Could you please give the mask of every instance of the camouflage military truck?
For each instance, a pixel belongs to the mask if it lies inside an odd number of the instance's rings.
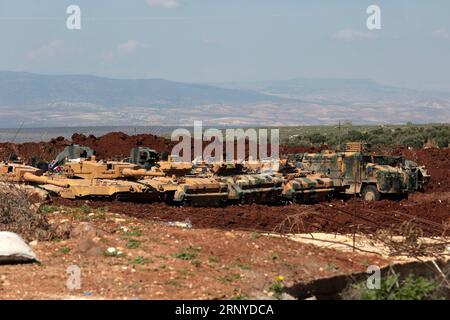
[[[303,170],[324,174],[332,180],[334,186],[342,187],[344,193],[361,195],[363,199],[369,201],[381,199],[383,197],[406,198],[408,194],[417,191],[422,190],[430,177],[424,167],[418,166],[412,162],[408,161],[401,157],[395,157],[383,155],[375,155],[370,152],[370,145],[358,143],[348,143],[344,152],[326,151],[319,153],[307,153],[302,155],[302,160],[300,164]]]

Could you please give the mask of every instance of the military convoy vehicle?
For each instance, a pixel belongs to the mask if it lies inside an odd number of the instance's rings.
[[[28,173],[34,175],[42,175],[42,171],[40,169],[30,166],[20,164],[16,163],[4,163],[0,162],[0,180],[7,182],[25,182],[24,176]]]
[[[229,195],[228,194],[228,185],[226,182],[210,177],[186,177],[179,180],[173,196],[173,203],[179,205],[187,204],[193,206],[221,206],[227,204]]]
[[[319,153],[307,153],[302,155],[301,166],[303,170],[313,173],[320,173],[332,180],[333,185],[339,188],[343,193],[353,195],[360,195],[366,201],[378,200],[384,197],[406,198],[409,193],[422,190],[424,185],[429,180],[429,176],[424,167],[420,167],[412,164],[401,157],[396,157],[381,155],[375,155],[370,152],[370,145],[359,143],[348,143],[344,152],[326,151]]]
[[[89,159],[81,160],[67,161],[64,165],[61,174],[69,178],[90,179],[115,179],[138,178],[148,176],[165,176],[164,172],[153,170],[149,170],[141,169],[139,166],[129,163],[117,161],[102,161],[104,160],[97,161],[95,155]]]
[[[271,204],[279,203],[283,182],[283,177],[266,174],[241,174],[243,175],[232,176],[225,179],[229,186],[229,200],[232,202],[248,203]]]
[[[0,163],[0,180],[7,182],[31,184],[60,197],[70,199],[99,197],[111,199],[126,200],[136,200],[147,201],[156,199],[158,195],[153,189],[142,184],[130,181],[123,181],[107,179],[89,179],[71,178],[61,175],[44,175],[42,170],[32,167],[15,163]]]
[[[153,202],[160,201],[178,205],[187,204],[197,206],[219,206],[227,204],[253,203],[270,204],[285,202],[311,203],[330,199],[340,194],[360,195],[365,201],[378,200],[384,197],[402,198],[415,191],[421,190],[430,177],[424,168],[401,157],[391,157],[373,154],[368,144],[350,143],[344,152],[326,151],[319,153],[308,153],[297,155],[297,167],[288,161],[282,160],[248,161],[243,163],[231,162],[193,163],[180,161],[175,157],[169,156],[166,161],[158,161],[150,166],[121,161],[98,161],[92,150],[79,146],[70,146],[55,160],[55,164],[59,164],[59,171],[51,170],[45,174],[43,170],[17,163],[0,163],[0,178],[6,182],[30,184],[62,197],[70,199],[93,197],[101,197],[111,199]]]
[[[159,161],[156,166],[157,170],[158,171],[162,172],[166,175],[171,175],[179,177],[191,174],[193,170],[193,164],[190,162],[184,162],[175,156],[169,155],[167,160],[163,161]]]
[[[313,203],[332,199],[337,194],[343,190],[341,186],[335,184],[333,180],[322,174],[312,174],[300,173],[302,174],[287,175],[284,179],[282,194],[282,198],[286,200],[298,203]]]

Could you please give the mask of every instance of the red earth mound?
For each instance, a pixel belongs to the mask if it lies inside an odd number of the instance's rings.
[[[138,146],[145,146],[156,150],[159,152],[170,151],[173,145],[171,141],[162,137],[149,134],[143,134],[130,136],[121,132],[112,132],[98,138],[92,135],[87,136],[80,134],[73,134],[71,141],[67,140],[62,137],[57,138],[47,142],[35,142],[18,144],[8,143],[0,143],[0,160],[8,160],[13,154],[30,163],[32,156],[44,161],[51,161],[63,150],[65,146],[72,144],[78,144],[90,147],[94,150],[99,158],[104,159],[122,158],[130,155],[131,148]]]
[[[0,143],[0,160],[6,161],[12,157],[16,156],[25,161],[30,162],[33,157],[47,161],[53,160],[57,155],[57,154],[63,150],[65,146],[70,144],[70,141],[68,141],[62,137],[60,137],[47,142],[34,142],[17,144],[9,143]]]
[[[410,149],[402,147],[398,147],[393,153],[395,155],[400,155],[406,158],[426,167],[432,179],[426,188],[426,192],[439,192],[450,191],[450,148],[446,148],[440,149],[436,148],[424,149]]]
[[[168,139],[154,135],[148,134],[142,134],[130,136],[121,132],[112,132],[98,138],[92,135],[87,137],[81,134],[74,134],[72,137],[72,143],[87,146],[96,151],[97,156],[100,158],[104,158],[109,159],[119,157],[126,157],[130,155],[130,151],[133,147],[140,146],[148,147],[159,152],[170,151],[174,144]]]

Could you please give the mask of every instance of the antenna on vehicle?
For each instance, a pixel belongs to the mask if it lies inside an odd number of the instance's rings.
[[[18,135],[22,129],[24,124],[24,122],[23,120],[20,126],[17,130],[15,134],[13,140],[12,138],[11,144],[14,144],[16,139]],[[10,160],[13,154],[12,152],[9,156],[7,161],[9,161],[9,158]]]

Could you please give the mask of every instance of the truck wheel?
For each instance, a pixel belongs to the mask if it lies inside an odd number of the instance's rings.
[[[380,194],[376,187],[372,185],[368,185],[363,188],[361,195],[362,195],[362,199],[366,201],[376,201],[380,200]]]

